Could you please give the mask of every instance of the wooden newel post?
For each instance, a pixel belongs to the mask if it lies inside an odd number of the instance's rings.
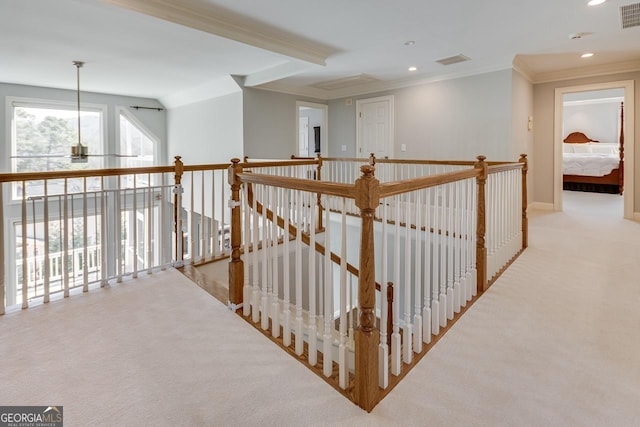
[[[318,230],[323,230],[323,208],[321,200],[321,193],[317,193],[317,220],[316,222]],[[321,172],[323,164],[323,160],[320,153],[317,154],[317,159],[316,180],[321,182]]]
[[[487,282],[487,253],[485,241],[486,229],[486,207],[485,188],[488,175],[487,165],[485,162],[486,156],[478,156],[475,164],[475,168],[481,171],[477,179],[478,200],[477,211],[476,265],[477,283],[477,289],[478,295],[486,290]]]
[[[522,249],[528,248],[528,226],[527,209],[528,205],[527,184],[527,179],[528,165],[527,154],[521,154],[519,161],[521,163],[523,163],[522,174]]]
[[[372,410],[378,398],[378,356],[379,332],[375,326],[375,290],[374,231],[374,219],[375,209],[379,206],[380,192],[379,182],[374,176],[374,167],[366,165],[361,167],[363,176],[356,181],[355,185],[357,194],[355,204],[360,209],[362,222],[358,298],[358,306],[359,320],[355,335],[355,398],[358,405],[367,411]]]
[[[229,264],[229,298],[228,307],[234,311],[242,307],[243,299],[244,271],[244,265],[241,256],[242,232],[241,209],[240,195],[241,183],[238,175],[243,169],[238,158],[232,158],[232,164],[228,170],[228,180],[231,187],[231,197],[229,204],[231,211],[231,256]]]
[[[183,266],[184,254],[183,242],[182,211],[182,200],[183,188],[181,184],[182,176],[184,172],[184,166],[180,156],[174,156],[174,187],[173,191],[174,195],[174,230],[176,238],[175,244],[176,262],[176,267],[180,267]]]

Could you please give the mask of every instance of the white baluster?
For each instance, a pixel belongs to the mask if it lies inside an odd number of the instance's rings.
[[[381,246],[381,277],[380,281],[381,291],[380,341],[378,357],[379,361],[379,386],[383,388],[387,388],[389,379],[389,363],[387,339],[389,331],[387,331],[388,309],[387,291],[388,275],[388,239],[387,232],[388,225],[387,220],[387,205],[388,203],[386,199],[382,199],[381,208],[382,227]],[[344,224],[345,219],[343,219],[343,240],[346,240],[346,228]]]
[[[423,322],[422,339],[424,343],[429,344],[431,341],[431,326],[432,322],[431,303],[431,273],[432,251],[431,247],[432,243],[432,234],[430,230],[432,225],[431,210],[431,188],[427,188],[425,191],[425,229],[424,238],[425,242],[424,267],[424,284],[423,293],[424,297],[422,318]]]
[[[288,347],[291,343],[291,303],[290,296],[291,292],[290,273],[290,235],[289,231],[290,223],[290,212],[292,207],[290,201],[290,190],[284,188],[283,193],[283,208],[284,222],[283,245],[283,275],[284,297],[283,331],[283,346]]]
[[[454,267],[453,263],[454,253],[454,206],[454,197],[453,184],[451,183],[447,185],[448,202],[447,213],[447,235],[446,239],[447,261],[447,288],[446,292],[447,304],[447,319],[453,319],[454,307],[454,296],[453,292],[454,276]]]
[[[308,206],[307,213],[307,217],[309,220],[309,233],[310,239],[308,263],[309,273],[309,317],[308,334],[309,364],[314,367],[317,363],[317,347],[316,304],[316,283],[317,279],[316,272],[316,256],[315,245],[316,241],[315,230],[316,228],[314,206],[312,202],[313,196],[311,193],[306,193],[306,201],[305,205]]]
[[[279,292],[279,272],[278,263],[279,259],[278,252],[278,228],[277,224],[278,202],[278,189],[275,187],[271,187],[270,191],[271,209],[273,213],[273,221],[271,221],[270,225],[272,233],[271,244],[272,279],[271,312],[271,316],[272,322],[271,326],[272,330],[272,335],[275,339],[280,336],[280,315]]]
[[[423,209],[422,202],[421,191],[419,190],[412,193],[415,198],[413,209],[415,213],[415,254],[411,257],[414,261],[415,267],[414,288],[414,297],[413,340],[413,351],[419,354],[422,350],[422,327],[421,304],[421,289],[423,285],[422,280],[422,236],[422,213]],[[417,169],[415,173],[417,177]]]
[[[393,199],[395,216],[394,245],[394,283],[393,290],[394,294],[393,309],[393,332],[391,342],[391,373],[394,375],[400,375],[401,369],[401,339],[399,327],[399,315],[400,309],[399,298],[400,276],[400,197],[396,195]]]
[[[249,316],[251,312],[252,289],[251,287],[249,274],[250,270],[250,260],[253,260],[253,256],[250,252],[251,238],[251,228],[250,226],[252,217],[248,203],[248,184],[242,184],[241,205],[241,211],[243,214],[244,232],[243,230],[244,246],[244,254],[243,258],[244,262],[244,275],[243,298],[243,316]],[[211,171],[213,176],[215,171]],[[213,212],[212,214],[212,223],[213,221]],[[203,190],[204,188],[204,181],[203,183]]]
[[[261,190],[262,214],[262,225],[261,272],[261,327],[263,330],[267,330],[269,326],[269,310],[268,273],[269,232],[269,229],[267,217],[267,209],[269,205],[268,200],[268,189],[264,186],[260,186]]]
[[[342,198],[341,234],[340,269],[340,318],[339,329],[340,337],[338,353],[339,373],[339,387],[346,390],[348,383],[349,376],[347,332],[348,325],[347,310],[347,238],[346,215],[346,199]]]
[[[260,308],[259,308],[261,297],[260,291],[259,270],[259,248],[258,246],[260,237],[259,230],[259,221],[260,217],[258,213],[257,207],[258,189],[256,185],[252,185],[253,197],[251,211],[253,224],[252,237],[251,241],[252,245],[252,293],[251,297],[252,321],[256,324],[260,319]],[[216,225],[216,233],[219,239],[224,237],[218,231],[223,229]],[[215,196],[211,198],[215,201]]]
[[[440,199],[440,187],[435,187],[433,190],[433,214],[434,218],[432,238],[432,303],[431,307],[432,313],[432,320],[431,325],[433,335],[438,335],[440,326],[440,304],[439,300],[440,278],[440,230],[441,216],[439,207]]]
[[[327,377],[331,376],[333,369],[332,355],[333,343],[332,333],[333,327],[333,280],[331,254],[331,223],[330,212],[327,208],[325,211],[325,242],[324,271],[324,326],[323,349],[323,374]],[[328,197],[325,197],[325,204]]]
[[[296,191],[296,228],[297,230],[295,244],[295,276],[296,313],[295,334],[295,351],[297,355],[303,355],[304,336],[302,311],[303,313],[302,300],[302,250],[303,210],[303,200],[301,191]]]
[[[411,243],[411,213],[412,213],[410,197],[410,193],[406,193],[405,210],[405,231],[404,235],[405,239],[404,256],[404,279],[402,284],[404,291],[404,303],[403,301],[404,312],[403,357],[404,363],[411,363],[412,359],[412,351],[413,331],[411,315],[411,287],[412,281],[411,262],[412,258]]]
[[[454,294],[454,312],[459,314],[462,303],[461,302],[461,253],[461,222],[463,214],[461,208],[461,181],[456,181],[454,185],[455,190],[454,205],[454,210],[453,245],[454,257],[453,261],[454,265],[454,282],[453,286]]]

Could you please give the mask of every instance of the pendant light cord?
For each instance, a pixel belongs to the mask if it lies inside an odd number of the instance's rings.
[[[80,92],[80,68],[83,66],[84,62],[78,61],[73,61],[73,63],[77,69],[77,110],[78,132],[78,146],[77,150],[78,150],[77,154],[82,156],[81,132],[81,120],[80,115],[81,115]]]

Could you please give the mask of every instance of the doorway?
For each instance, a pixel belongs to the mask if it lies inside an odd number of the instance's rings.
[[[302,101],[296,101],[296,137],[297,145],[296,154],[300,157],[315,157],[320,153],[323,157],[327,157],[329,152],[328,141],[328,106],[324,104],[320,104]]]
[[[356,134],[356,141],[357,155],[360,157],[368,157],[370,153],[374,153],[377,158],[388,158],[393,157],[394,135],[394,96],[385,96],[356,101],[356,115],[357,119]]]
[[[635,107],[634,102],[634,81],[619,81],[606,83],[560,88],[555,89],[555,95],[554,146],[554,210],[563,211],[563,141],[565,134],[569,129],[565,129],[565,100],[578,101],[582,98],[590,98],[589,94],[604,91],[614,91],[600,93],[609,94],[623,93],[625,119],[623,129],[625,137],[624,150],[624,190],[622,198],[623,210],[623,216],[627,219],[633,219],[634,199],[634,153],[635,149],[634,128]],[[616,88],[623,92],[615,92]]]

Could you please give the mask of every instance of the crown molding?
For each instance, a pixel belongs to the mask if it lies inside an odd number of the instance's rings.
[[[280,30],[209,3],[197,2],[193,0],[183,0],[179,2],[172,0],[102,0],[103,2],[151,16],[246,44],[297,59],[319,65],[324,65],[327,57],[337,51],[329,47]]]
[[[634,61],[617,62],[591,66],[574,68],[557,71],[535,74],[533,82],[535,84],[546,83],[564,80],[570,80],[580,78],[594,77],[599,76],[627,72],[631,72],[640,70],[640,60],[632,60]]]
[[[516,55],[512,63],[513,69],[520,73],[529,83],[533,83],[535,79],[535,74],[527,64],[522,60],[520,56]]]

